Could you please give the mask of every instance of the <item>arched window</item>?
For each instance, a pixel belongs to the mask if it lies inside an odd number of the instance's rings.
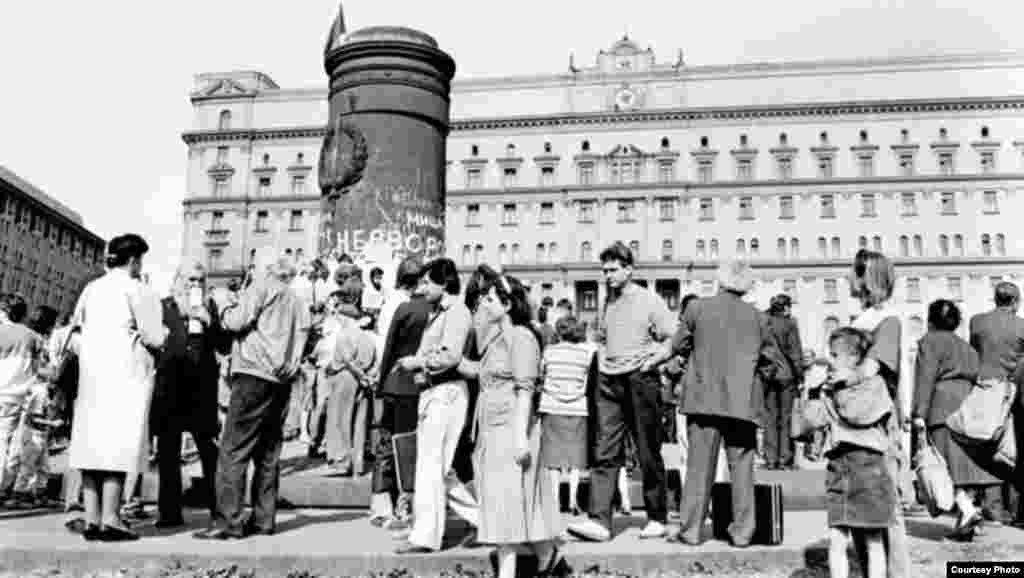
[[[640,244],[638,240],[630,241],[629,246],[630,250],[633,254],[634,260],[639,261],[641,260],[640,249]]]
[[[477,265],[484,263],[484,249],[483,245],[478,244],[475,248],[474,257],[474,264]]]
[[[517,264],[520,262],[520,245],[517,243],[513,243],[511,251],[510,263]]]
[[[790,257],[797,260],[800,256],[800,246],[798,238],[791,238],[790,243]]]
[[[841,243],[839,237],[832,237],[831,242],[832,258],[835,259],[841,258],[842,254],[841,249]]]
[[[828,240],[824,237],[819,237],[817,240],[818,253],[820,258],[824,259],[828,259]]]
[[[498,251],[498,260],[500,265],[504,266],[508,264],[507,258],[508,260],[507,245],[503,243],[499,244]]]
[[[467,266],[472,264],[472,250],[471,246],[467,244],[463,246],[461,260],[462,264]]]
[[[964,256],[964,243],[963,236],[957,233],[954,237],[954,248],[956,256]]]
[[[536,255],[535,260],[538,264],[544,262],[547,253],[545,243],[538,243],[536,246]]]
[[[746,244],[745,240],[741,238],[742,239],[737,239],[736,244],[736,255],[741,257],[746,255]]]
[[[751,257],[759,257],[759,241],[756,237],[750,240],[750,253]]]
[[[286,257],[291,257],[293,254],[293,252],[291,248],[287,248],[284,253]]]
[[[873,250],[877,252],[883,252],[882,240],[880,236],[874,236],[872,239]]]
[[[219,115],[218,128],[220,130],[231,130],[232,113],[228,110],[222,110]]]
[[[983,234],[981,237],[981,245],[982,255],[987,257],[992,255],[992,248],[991,239],[989,234]]]
[[[589,241],[585,241],[581,244],[580,251],[580,262],[589,262],[593,260],[592,250],[592,246]]]
[[[581,150],[584,152],[589,152],[590,150],[590,144],[589,140],[583,140],[581,144]]]
[[[830,315],[825,318],[823,326],[824,342],[826,346],[824,349],[827,350],[828,339],[832,332],[839,328],[840,324],[838,317]]]
[[[866,236],[859,236],[858,241],[858,248],[861,249],[867,249],[868,247],[868,240]]]
[[[905,235],[899,236],[899,257],[909,257],[909,237]]]
[[[666,149],[668,149],[670,145],[670,142],[668,137],[662,137],[661,142],[661,148]]]
[[[662,261],[669,262],[674,259],[674,248],[673,241],[669,239],[664,239],[662,245]]]
[[[913,239],[914,249],[914,256],[919,257],[923,256],[923,239],[921,235],[914,235]]]
[[[303,261],[304,257],[304,251],[302,248],[298,248],[295,253],[296,261],[301,263]]]
[[[786,259],[786,252],[787,246],[786,239],[782,238],[777,238],[777,257],[780,259]]]
[[[996,254],[1000,256],[1006,256],[1005,235],[1000,233],[996,235],[996,243],[995,241],[996,249]]]
[[[699,258],[706,258],[706,248],[705,241],[701,239],[696,240],[696,256]]]
[[[945,257],[949,257],[949,239],[947,235],[944,234],[939,236],[939,250],[940,256]]]
[[[479,154],[479,146],[474,144],[475,145],[471,145],[471,156],[476,158]]]
[[[710,257],[713,259],[717,259],[719,255],[719,244],[717,239],[712,239],[710,242]]]
[[[553,242],[548,245],[548,258],[549,262],[554,263],[558,263],[558,244]]]

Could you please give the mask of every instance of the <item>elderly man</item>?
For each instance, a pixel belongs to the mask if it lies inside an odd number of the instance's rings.
[[[763,391],[758,371],[764,371],[776,354],[771,333],[761,313],[741,298],[754,286],[752,271],[745,263],[725,262],[718,269],[719,294],[693,302],[687,309],[672,343],[674,353],[691,358],[691,365],[686,374],[681,410],[687,417],[688,457],[680,510],[681,526],[679,534],[670,540],[696,546],[700,543],[700,533],[707,515],[711,489],[715,479],[716,463],[723,440],[731,473],[733,517],[729,532],[733,546],[744,547],[749,545],[755,529],[754,488],[753,470],[758,420],[764,406]]]
[[[283,438],[282,426],[293,382],[299,377],[303,352],[311,323],[307,305],[289,286],[297,272],[290,259],[281,259],[269,267],[265,278],[257,280],[236,299],[230,295],[222,296],[219,304],[222,328],[237,334],[231,361],[231,394],[221,442],[217,476],[217,500],[220,516],[213,528],[196,534],[196,538],[221,540],[240,539],[251,534],[274,534],[279,475],[279,461]],[[244,514],[244,494],[249,461],[254,463],[252,486],[252,515],[246,520]]]
[[[1020,301],[1020,290],[1014,283],[1000,282],[995,286],[994,293],[995,310],[973,316],[970,321],[970,343],[979,353],[981,364],[978,380],[999,380],[1016,379],[1018,388],[1024,384],[1020,378],[1024,368],[1024,320],[1017,315]],[[1015,501],[1019,501],[1020,481],[1024,475],[1019,465],[1012,479],[1019,480],[1016,488],[1009,484],[999,492],[999,487],[994,488],[995,492],[986,494],[984,512],[991,521],[1008,522],[1013,517],[1006,510]],[[1021,435],[1024,418],[1020,393],[1013,411],[1017,437],[1017,448],[1023,447],[1024,439]],[[1016,522],[1021,524],[1023,512],[1019,502],[1016,506]]]
[[[603,334],[603,344],[599,350],[599,377],[596,395],[594,417],[597,430],[591,476],[589,520],[570,525],[568,529],[574,535],[590,541],[606,541],[611,538],[612,518],[612,502],[619,470],[625,466],[626,436],[631,436],[635,443],[637,457],[642,472],[644,501],[648,522],[641,532],[641,538],[664,537],[667,518],[667,475],[661,452],[663,438],[659,365],[670,357],[668,339],[676,330],[676,320],[664,301],[653,292],[633,282],[634,257],[631,250],[620,241],[601,252],[602,269],[609,292],[599,334]]]

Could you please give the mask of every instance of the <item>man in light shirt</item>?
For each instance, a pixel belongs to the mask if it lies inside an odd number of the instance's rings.
[[[44,344],[41,337],[24,324],[28,311],[27,303],[20,295],[8,294],[0,298],[0,498],[7,499],[15,481],[21,448],[20,429],[31,387],[36,380],[36,372],[44,354]]]

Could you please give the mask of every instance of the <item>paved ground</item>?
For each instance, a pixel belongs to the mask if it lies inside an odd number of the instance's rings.
[[[190,533],[204,525],[207,517],[200,512],[191,513],[189,529],[163,533],[145,522],[137,524],[145,539],[127,544],[87,543],[63,530],[64,515],[48,512],[0,512],[0,575],[25,576],[41,570],[52,576],[81,576],[104,569],[111,576],[231,576],[236,574],[176,574],[165,569],[182,566],[252,569],[255,576],[331,576],[400,575],[393,572],[405,568],[407,576],[436,576],[460,570],[463,575],[479,575],[489,567],[487,559],[490,549],[455,547],[433,555],[398,557],[391,552],[395,542],[388,532],[369,526],[364,511],[326,510],[299,510],[280,513],[279,535],[225,543],[198,542]],[[739,551],[715,540],[698,547],[678,547],[659,540],[642,541],[637,535],[641,519],[624,520],[620,532],[610,544],[566,543],[563,550],[576,572],[602,571],[631,576],[672,575],[817,576],[824,562],[821,542],[825,529],[825,513],[817,512],[787,512],[784,544],[777,547],[754,547]],[[921,518],[908,521],[918,568],[926,575],[943,575],[945,559],[1024,559],[1024,531],[1009,527],[989,528],[977,543],[966,548],[941,541],[950,521]],[[453,522],[452,533],[457,541],[466,531]]]

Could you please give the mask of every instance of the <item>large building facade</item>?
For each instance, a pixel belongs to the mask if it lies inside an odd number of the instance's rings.
[[[1024,54],[990,54],[918,58],[704,66],[658,62],[653,52],[625,37],[599,53],[593,65],[553,75],[455,81],[452,91],[452,127],[447,146],[447,252],[464,270],[488,261],[532,282],[537,298],[569,298],[585,316],[596,316],[604,297],[597,258],[602,248],[619,239],[635,249],[638,278],[677,307],[681,294],[713,294],[715,262],[734,255],[751,261],[762,279],[754,299],[763,306],[772,294],[789,292],[809,346],[819,350],[830,327],[847,322],[856,307],[848,298],[847,271],[858,247],[878,248],[895,259],[899,279],[894,297],[912,336],[923,332],[926,303],[941,296],[957,299],[969,315],[991,307],[991,285],[998,280],[1024,281],[1024,235],[1013,228],[1012,219],[1024,206]],[[227,276],[237,274],[259,252],[308,256],[316,249],[319,206],[314,170],[328,110],[325,89],[283,90],[261,73],[199,74],[194,94],[195,124],[183,137],[189,148],[189,194],[185,201],[185,253]]]
[[[0,166],[0,292],[11,292],[21,294],[31,306],[49,305],[62,314],[70,314],[84,285],[103,272],[103,258],[105,254],[105,241],[84,226],[81,216],[4,167]]]

